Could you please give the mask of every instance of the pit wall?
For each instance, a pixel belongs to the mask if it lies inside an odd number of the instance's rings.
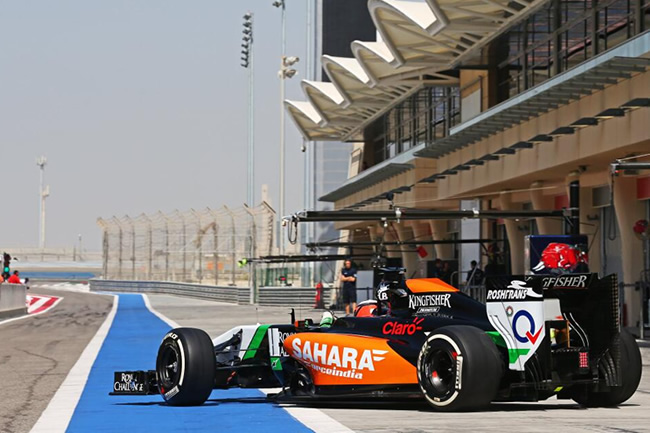
[[[26,300],[26,285],[4,283],[0,285],[0,319],[3,319],[23,315],[27,313]]]
[[[251,303],[250,288],[246,287],[220,286],[214,286],[172,282],[112,280],[92,279],[89,283],[91,292],[114,292],[168,294],[216,301],[242,305]],[[266,306],[314,306],[315,288],[306,287],[259,287],[255,304]],[[324,289],[323,299],[329,299],[329,289]]]

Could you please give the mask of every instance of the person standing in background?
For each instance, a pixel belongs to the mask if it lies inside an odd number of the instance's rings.
[[[19,271],[16,270],[9,278],[7,281],[8,283],[15,284],[21,284],[21,281],[19,275]]]
[[[484,278],[484,274],[482,270],[477,266],[477,262],[473,259],[470,263],[471,268],[468,275],[467,280],[467,285],[473,286],[482,284]]]
[[[357,269],[352,266],[352,263],[349,259],[344,261],[344,267],[341,272],[341,277],[343,293],[343,301],[345,305],[345,310],[347,316],[356,309],[356,291]]]
[[[452,273],[449,262],[447,261],[446,261],[442,263],[442,269],[441,269],[439,278],[446,283],[449,284],[451,283],[451,279]]]
[[[438,258],[436,258],[434,262],[433,275],[432,273],[431,278],[440,278],[441,280],[442,268],[442,261]]]

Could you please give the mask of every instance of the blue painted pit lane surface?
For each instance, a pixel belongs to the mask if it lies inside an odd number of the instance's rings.
[[[213,390],[209,402],[197,407],[173,407],[165,405],[161,396],[109,396],[113,383],[113,371],[155,370],[155,360],[159,343],[170,327],[149,311],[140,295],[120,295],[117,313],[110,330],[93,365],[86,385],[68,427],[68,432],[170,432],[292,432],[312,432],[275,403],[268,402],[261,391],[252,389]]]

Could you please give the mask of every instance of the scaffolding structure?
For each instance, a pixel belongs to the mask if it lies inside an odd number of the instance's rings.
[[[102,230],[103,279],[186,282],[209,285],[227,285],[250,286],[254,284],[254,270],[240,262],[242,259],[274,254],[275,250],[274,239],[275,211],[264,202],[252,208],[245,205],[231,209],[225,206],[215,210],[208,208],[202,210],[176,211],[169,213],[142,214],[136,217],[125,216],[121,217],[99,218],[97,222]]]

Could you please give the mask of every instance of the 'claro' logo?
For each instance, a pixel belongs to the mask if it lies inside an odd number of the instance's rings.
[[[385,335],[414,335],[417,331],[421,331],[423,329],[420,325],[424,320],[424,318],[415,318],[412,323],[402,323],[391,321],[386,322],[382,328],[382,333]]]

